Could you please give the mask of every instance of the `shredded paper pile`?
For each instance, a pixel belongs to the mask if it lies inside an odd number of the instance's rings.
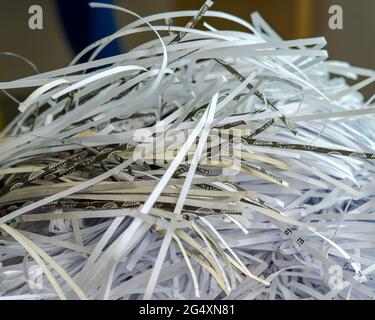
[[[161,13],[143,18],[129,10],[112,5],[92,3],[92,10],[115,10],[133,17],[134,21],[110,36],[90,45],[66,67],[14,81],[0,83],[0,89],[11,97],[13,88],[30,88],[33,93],[18,105],[19,114],[2,133],[0,145],[0,299],[259,299],[375,299],[375,241],[375,98],[365,99],[360,90],[374,83],[375,72],[328,59],[325,39],[320,37],[285,41],[255,12],[249,22],[211,8],[213,1],[206,1],[200,10]],[[154,38],[123,54],[102,59],[95,58],[113,40],[146,33]],[[217,30],[215,20],[228,20],[238,25],[237,30]],[[175,26],[176,19],[188,22],[185,26]]]

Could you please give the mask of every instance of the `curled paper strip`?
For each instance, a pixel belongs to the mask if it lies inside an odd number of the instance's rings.
[[[375,299],[374,176],[375,152],[374,115],[374,96],[366,101],[359,91],[375,82],[375,71],[327,60],[326,39],[316,38],[285,41],[255,12],[251,23],[229,14],[211,10],[215,1],[207,0],[199,10],[161,13],[143,18],[129,10],[108,4],[91,3],[93,10],[113,10],[132,15],[136,20],[115,33],[88,46],[67,67],[0,84],[0,90],[27,87],[38,87],[19,107],[20,114],[2,133],[0,147],[0,299],[351,299]],[[151,32],[156,38],[118,56],[95,60],[98,53],[114,39]],[[204,21],[206,17],[229,20],[248,31],[218,30]],[[173,26],[173,18],[188,18],[185,26]],[[346,77],[357,82],[349,86]],[[87,62],[77,63],[87,56]]]
[[[68,85],[69,81],[63,79],[59,79],[54,81],[53,81],[39,88],[32,93],[25,101],[21,103],[18,109],[21,113],[25,112],[27,108],[31,105],[38,99],[40,95],[47,92],[52,89],[62,85],[67,83]]]

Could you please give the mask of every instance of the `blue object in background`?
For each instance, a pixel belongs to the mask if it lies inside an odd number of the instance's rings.
[[[67,36],[75,53],[77,54],[89,45],[96,41],[117,31],[116,23],[113,11],[106,9],[92,8],[88,5],[93,0],[57,0],[58,7],[60,12],[61,19]],[[98,59],[120,54],[123,52],[118,41],[113,41],[101,51],[97,57]],[[113,4],[114,0],[98,0],[98,2]],[[82,58],[87,60],[88,56]]]

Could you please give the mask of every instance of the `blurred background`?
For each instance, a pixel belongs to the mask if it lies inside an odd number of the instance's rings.
[[[112,28],[118,28],[134,20],[134,18],[124,13],[116,13],[111,17],[111,10],[89,9],[86,0],[0,0],[0,52],[11,52],[24,56],[35,64],[41,72],[63,67],[69,63],[77,52],[88,44],[110,33]],[[251,12],[258,11],[284,39],[323,36],[327,38],[330,59],[343,60],[355,65],[375,69],[375,0],[231,0],[216,0],[213,10],[226,11],[248,20]],[[200,8],[204,0],[96,0],[115,4],[132,10],[143,16],[165,11],[180,10],[195,10]],[[0,82],[12,80],[34,74],[32,68],[20,60],[10,56],[0,55]],[[0,129],[12,119],[17,111],[17,104],[0,91]],[[330,30],[328,26],[329,7],[334,4],[341,5],[344,13],[344,30]],[[29,30],[28,23],[30,17],[28,10],[31,5],[39,5],[44,9],[44,30]],[[112,46],[107,54],[115,53],[128,50],[152,37],[149,33],[140,35],[127,37],[124,42]],[[221,28],[238,28],[238,26],[216,20],[207,19],[213,26]],[[30,91],[22,89],[10,92],[19,100],[23,101]],[[177,24],[184,25],[188,19],[181,19]]]

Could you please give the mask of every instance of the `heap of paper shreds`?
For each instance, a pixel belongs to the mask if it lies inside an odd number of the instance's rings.
[[[112,35],[88,47],[68,67],[14,81],[0,83],[0,88],[10,96],[11,88],[38,87],[19,107],[19,116],[3,131],[0,147],[0,174],[2,183],[0,201],[0,299],[212,299],[373,299],[375,291],[373,276],[375,269],[375,185],[374,174],[375,126],[373,97],[366,102],[359,90],[375,82],[375,72],[341,62],[327,61],[324,38],[283,41],[257,13],[251,16],[251,23],[225,13],[209,10],[213,1],[207,1],[200,10],[162,13],[143,18],[125,9],[109,5],[93,3],[94,8],[117,10],[133,15],[136,20]],[[154,34],[156,39],[143,44],[122,55],[96,60],[97,55],[111,40],[146,32]],[[243,31],[217,30],[212,17],[237,23]],[[184,27],[174,26],[173,19],[182,17],[191,22]],[[85,56],[87,62],[78,64]]]

